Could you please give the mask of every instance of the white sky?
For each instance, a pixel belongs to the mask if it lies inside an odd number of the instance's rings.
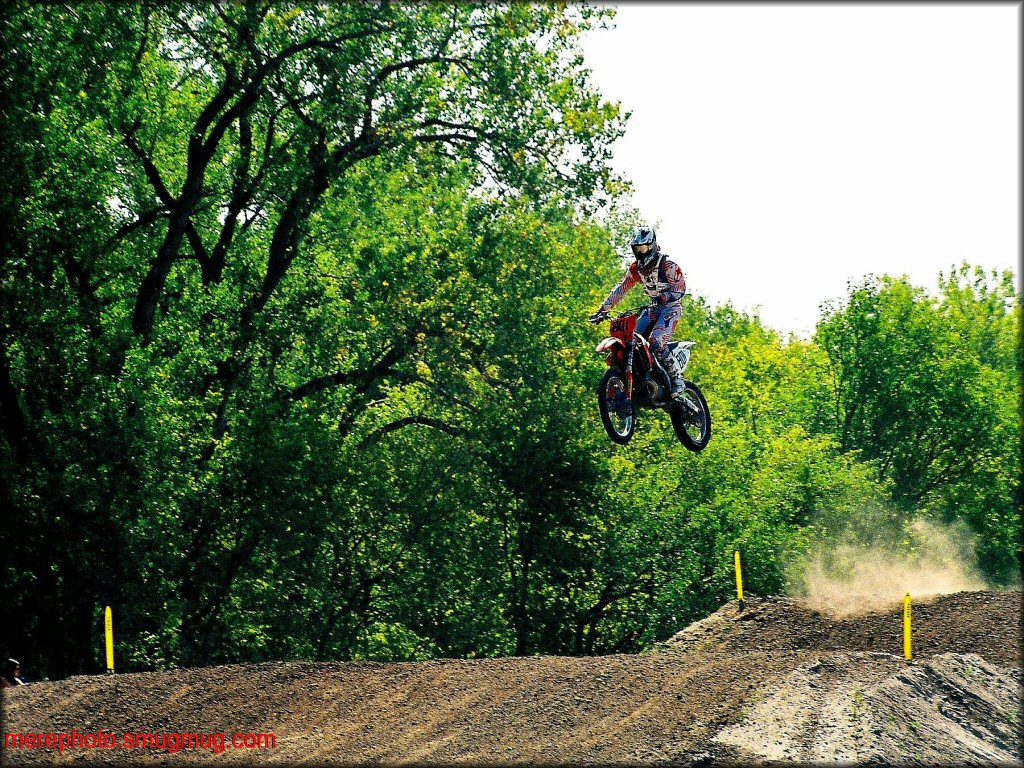
[[[870,273],[908,275],[914,284],[935,292],[939,274],[964,260],[987,268],[1012,269],[1020,281],[1019,158],[1019,6],[1007,5],[856,5],[626,4],[619,6],[614,30],[595,30],[583,39],[586,62],[601,93],[633,113],[625,136],[615,144],[615,168],[634,182],[633,202],[658,229],[658,240],[683,266],[690,292],[716,304],[731,300],[738,309],[758,312],[768,326],[806,336],[813,332],[821,302],[846,295],[846,282]]]

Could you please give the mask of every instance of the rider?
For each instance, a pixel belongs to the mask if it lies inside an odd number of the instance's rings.
[[[678,398],[684,391],[683,372],[678,361],[667,347],[682,311],[680,302],[686,291],[685,277],[679,265],[660,249],[653,228],[642,226],[637,228],[630,242],[630,246],[635,260],[629,267],[621,282],[609,294],[598,310],[590,316],[590,322],[597,322],[604,318],[608,311],[622,300],[628,291],[639,283],[652,302],[652,306],[638,320],[635,332],[642,333],[653,324],[649,339],[651,349],[669,375],[672,398]]]

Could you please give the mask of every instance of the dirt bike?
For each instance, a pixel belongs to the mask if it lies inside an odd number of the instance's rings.
[[[706,448],[711,436],[711,414],[704,395],[695,383],[684,378],[684,391],[677,399],[672,399],[670,379],[657,357],[652,353],[647,335],[655,324],[651,323],[645,335],[635,331],[640,317],[655,305],[649,305],[624,312],[613,318],[610,313],[604,312],[594,317],[594,323],[610,319],[610,335],[597,346],[596,351],[605,355],[609,367],[598,384],[598,403],[602,422],[611,439],[618,444],[627,444],[634,435],[639,408],[668,410],[676,436],[688,450],[698,452]],[[669,342],[668,349],[679,362],[681,371],[685,372],[695,341]]]

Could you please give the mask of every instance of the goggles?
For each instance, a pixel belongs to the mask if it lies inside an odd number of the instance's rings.
[[[652,250],[652,245],[648,244],[641,244],[639,245],[634,245],[633,248],[634,253],[639,254],[645,254]]]

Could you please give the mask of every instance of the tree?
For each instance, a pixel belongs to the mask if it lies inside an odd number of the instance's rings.
[[[596,207],[614,182],[607,169],[608,143],[622,131],[617,106],[600,103],[575,50],[577,34],[609,14],[599,9],[519,5],[396,6],[386,3],[304,6],[267,2],[247,5],[17,6],[4,12],[4,93],[17,94],[5,116],[10,184],[3,200],[12,231],[3,258],[3,347],[0,356],[5,496],[25,544],[6,566],[7,583],[23,590],[13,612],[25,618],[12,635],[41,631],[54,645],[38,649],[52,675],[99,667],[93,642],[97,605],[113,603],[126,636],[149,638],[137,658],[201,662],[216,657],[238,580],[254,562],[283,556],[267,550],[267,539],[288,532],[282,518],[317,496],[293,491],[315,471],[294,469],[315,446],[327,451],[338,442],[312,436],[317,417],[338,424],[348,437],[377,398],[413,365],[425,340],[445,331],[430,313],[358,315],[370,290],[388,290],[392,283],[372,266],[355,295],[332,294],[317,270],[343,274],[366,267],[380,243],[372,228],[329,253],[315,239],[344,222],[324,217],[328,202],[388,178],[437,189],[439,184],[540,201],[557,193]],[[467,239],[460,217],[433,242],[442,258],[449,240]],[[327,296],[331,313],[353,311],[352,322],[333,323],[315,303]],[[399,418],[376,426],[379,437],[413,423]],[[32,605],[68,606],[58,614]],[[167,606],[163,613],[135,606]]]
[[[947,518],[966,518],[981,536],[982,564],[989,575],[1005,581],[1015,572],[1015,531],[1019,529],[1019,515],[1013,511],[1020,496],[1020,435],[1016,412],[1021,371],[1019,342],[1016,338],[1020,310],[1010,274],[991,274],[991,284],[982,270],[964,265],[940,282],[940,296],[932,297],[903,278],[869,278],[852,288],[845,303],[829,303],[815,338],[829,356],[833,378],[834,429],[844,450],[856,449],[876,466],[879,479],[892,481],[894,498],[904,509],[938,511]]]

